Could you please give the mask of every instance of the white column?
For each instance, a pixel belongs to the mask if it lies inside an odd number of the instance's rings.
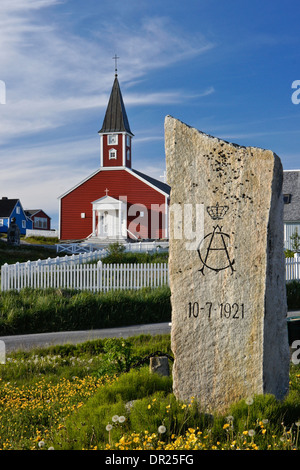
[[[122,238],[122,213],[121,204],[120,204],[118,212],[118,219],[119,217],[118,224],[118,229],[119,235],[118,233],[119,238]]]
[[[96,229],[97,235],[99,238],[100,234],[101,225],[100,222],[100,212],[101,211],[97,210],[98,224],[98,226],[96,222]]]
[[[92,230],[93,236],[97,235],[95,234],[96,226],[96,210],[93,208],[92,214],[93,212],[92,221]]]

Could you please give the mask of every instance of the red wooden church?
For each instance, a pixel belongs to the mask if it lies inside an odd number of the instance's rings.
[[[132,168],[132,140],[134,136],[131,131],[119,84],[118,78],[116,74],[102,127],[99,132],[100,138],[100,168],[87,178],[59,197],[60,209],[60,240],[80,240],[88,238],[105,241],[133,239],[163,239],[168,238],[168,212],[170,187],[166,184],[142,173]]]

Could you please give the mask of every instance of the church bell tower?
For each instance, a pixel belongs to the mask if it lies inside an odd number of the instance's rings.
[[[101,167],[105,168],[110,167],[124,167],[131,168],[132,148],[132,137],[134,136],[131,131],[118,79],[117,68],[115,72],[115,77],[111,93],[102,127],[98,132],[100,136],[101,160]]]

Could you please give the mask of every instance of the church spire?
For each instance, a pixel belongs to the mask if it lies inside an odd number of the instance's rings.
[[[115,77],[112,89],[101,130],[99,132],[101,144],[101,167],[127,167],[131,168],[131,143],[133,135],[131,131],[126,111],[121,92],[117,74],[117,56],[115,56]]]
[[[133,136],[130,127],[125,107],[122,96],[118,79],[117,68],[117,61],[118,57],[115,55],[115,77],[109,101],[105,116],[102,127],[99,133],[125,132]]]

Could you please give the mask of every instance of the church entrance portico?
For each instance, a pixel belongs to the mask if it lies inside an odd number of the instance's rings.
[[[93,234],[92,236],[102,240],[126,239],[127,235],[126,224],[126,204],[122,201],[109,196],[105,196],[93,202],[92,201],[93,211]]]

